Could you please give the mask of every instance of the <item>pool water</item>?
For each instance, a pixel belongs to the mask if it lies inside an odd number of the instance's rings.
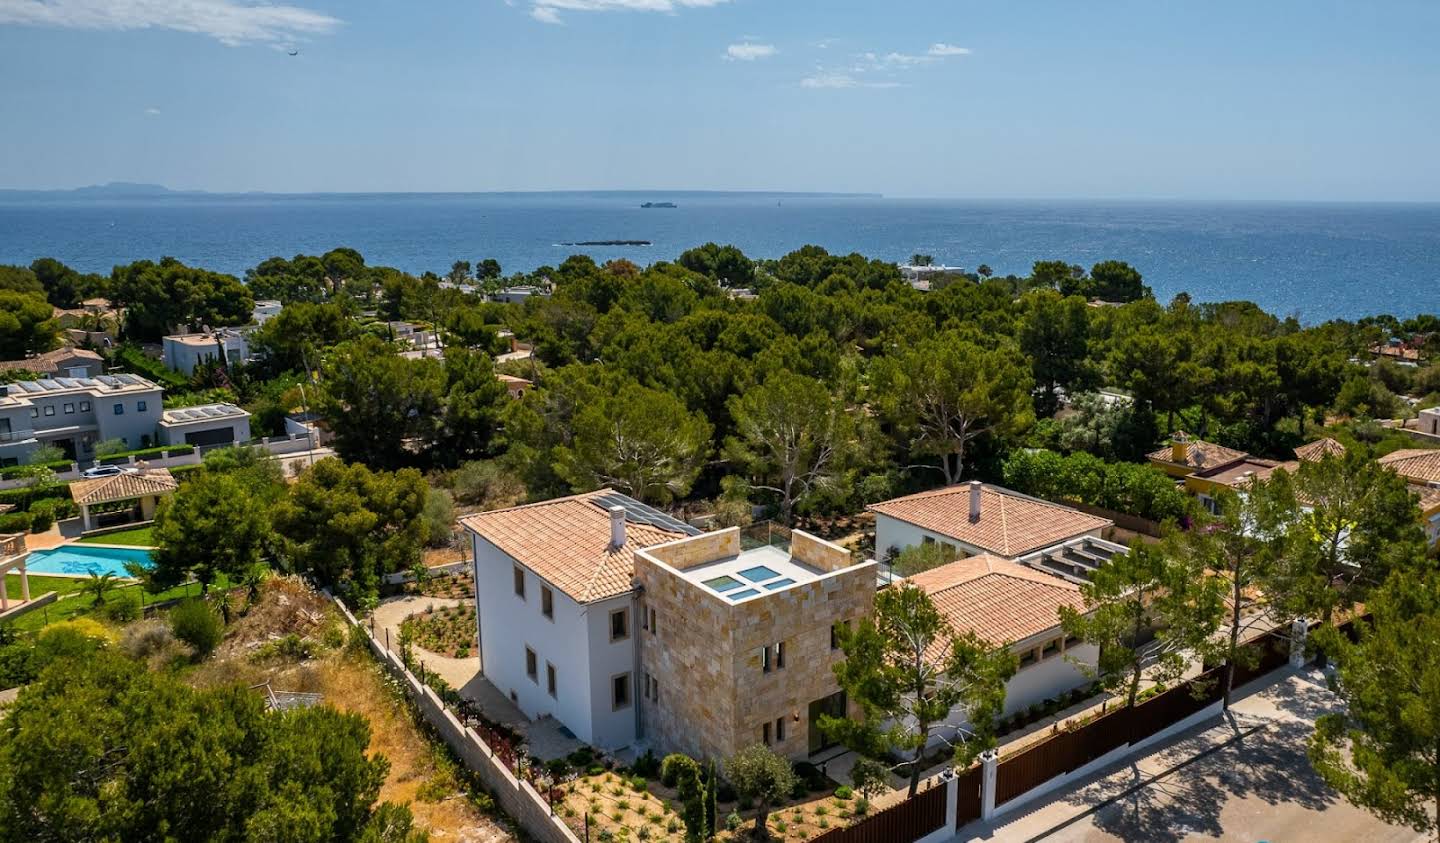
[[[133,562],[149,568],[152,564],[151,552],[147,549],[126,547],[112,547],[71,544],[52,549],[32,551],[25,565],[29,573],[85,576],[92,573],[98,575],[109,573],[117,577],[129,577],[125,564]]]

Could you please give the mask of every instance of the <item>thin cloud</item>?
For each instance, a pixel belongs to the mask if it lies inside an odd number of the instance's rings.
[[[323,13],[295,6],[251,3],[246,0],[0,0],[0,26],[4,24],[97,30],[123,31],[156,28],[206,35],[228,45],[287,42],[313,35],[323,35],[335,30],[342,21]]]
[[[928,49],[927,54],[931,56],[940,57],[957,56],[970,55],[972,51],[968,48],[958,46],[945,43],[935,43]]]
[[[778,52],[775,46],[768,44],[760,44],[747,41],[729,45],[723,58],[728,61],[753,61],[773,56]]]
[[[533,0],[532,17],[547,23],[560,23],[562,12],[588,12],[631,11],[673,13],[682,9],[711,7],[723,4],[730,0]]]
[[[144,110],[144,114],[151,116],[157,116],[161,114],[160,109],[153,107],[149,107]]]
[[[874,89],[884,89],[901,87],[901,83],[890,81],[877,81],[863,80],[847,73],[820,71],[801,80],[800,87],[810,89],[855,89],[859,88]]]

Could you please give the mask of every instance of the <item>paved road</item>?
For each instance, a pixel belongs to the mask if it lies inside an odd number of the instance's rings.
[[[1236,704],[1236,715],[1222,726],[1183,739],[1084,788],[1085,807],[1104,806],[1050,832],[1013,838],[1061,843],[1065,841],[1157,841],[1221,840],[1230,841],[1366,841],[1370,843],[1406,843],[1426,839],[1409,829],[1391,826],[1348,804],[1317,777],[1304,754],[1315,717],[1332,709],[1336,702],[1315,673],[1290,675]],[[996,839],[1011,839],[1002,833]]]

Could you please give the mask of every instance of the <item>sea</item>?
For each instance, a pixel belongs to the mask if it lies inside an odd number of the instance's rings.
[[[1384,313],[1402,316],[1440,312],[1440,204],[1369,204],[1245,202],[918,200],[862,195],[653,192],[439,194],[184,194],[82,197],[66,193],[0,194],[0,263],[22,264],[49,255],[83,271],[108,273],[114,265],[169,255],[190,264],[239,275],[267,257],[318,254],[337,246],[355,247],[371,264],[444,274],[453,261],[496,258],[507,273],[556,265],[572,254],[587,253],[599,261],[622,257],[641,265],[674,258],[686,248],[711,241],[736,245],[753,258],[774,258],[808,243],[901,263],[917,252],[968,270],[987,263],[997,274],[1026,274],[1034,260],[1057,259],[1084,265],[1115,258],[1136,266],[1162,302],[1183,291],[1198,301],[1252,300],[1271,312],[1310,323]],[[598,240],[646,240],[649,246],[588,247],[565,244]],[[641,208],[643,202],[673,202],[676,208]]]

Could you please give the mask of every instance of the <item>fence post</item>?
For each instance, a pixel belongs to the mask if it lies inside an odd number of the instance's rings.
[[[997,773],[998,769],[998,750],[990,749],[981,754],[982,772],[981,813],[982,820],[988,821],[994,818],[996,806]]]
[[[1299,669],[1303,667],[1306,662],[1306,643],[1309,625],[1307,620],[1303,618],[1297,618],[1292,621],[1290,633],[1290,646],[1289,663],[1291,667]]]
[[[954,830],[957,826],[958,816],[958,777],[953,769],[947,767],[941,776],[946,785],[946,799],[945,828]]]

